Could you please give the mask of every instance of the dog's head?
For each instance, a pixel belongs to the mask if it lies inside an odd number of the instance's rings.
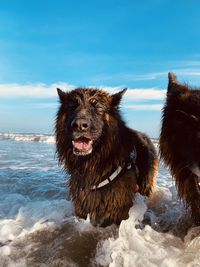
[[[196,183],[199,193],[200,191],[200,121],[200,90],[197,88],[193,89],[186,84],[183,84],[177,81],[176,77],[173,73],[169,73],[169,79],[166,104],[163,111],[163,124],[161,132],[161,154],[165,156],[172,167],[173,166],[179,165],[181,171],[188,171],[188,177],[190,176],[189,173],[192,173]]]
[[[188,123],[187,125],[193,127],[197,129],[199,129],[200,124],[200,90],[198,89],[194,89],[190,88],[187,84],[182,84],[177,81],[175,74],[171,73],[168,74],[169,79],[167,95],[167,104],[166,108],[174,113],[175,117],[175,119],[180,119],[179,121],[186,126],[186,122]]]
[[[169,80],[167,94],[167,100],[166,105],[164,109],[164,115],[168,118],[169,122],[169,126],[174,126],[170,128],[175,134],[177,131],[180,139],[181,135],[185,139],[182,145],[186,144],[189,138],[188,149],[193,144],[200,149],[200,95],[200,89],[193,89],[186,84],[182,84],[177,81],[176,77],[173,73],[169,73]]]
[[[102,134],[105,127],[112,123],[112,116],[118,112],[118,106],[120,102],[122,95],[125,93],[126,89],[125,89],[118,93],[111,95],[106,92],[102,90],[85,88],[78,88],[69,92],[63,92],[61,89],[57,89],[60,101],[60,107],[57,116],[56,130],[57,140],[57,144],[59,141],[59,139],[63,139],[67,140],[68,148],[71,148],[74,155],[79,156],[85,156],[91,154],[95,148],[101,141]]]

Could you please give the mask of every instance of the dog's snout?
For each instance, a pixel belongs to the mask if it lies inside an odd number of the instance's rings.
[[[73,120],[71,125],[74,130],[85,131],[89,130],[90,128],[90,121],[88,119],[82,118],[77,118]]]

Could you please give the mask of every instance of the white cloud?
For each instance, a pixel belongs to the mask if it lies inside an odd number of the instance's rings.
[[[127,82],[142,81],[154,80],[167,77],[167,75],[168,71],[162,71],[160,72],[155,72],[143,74],[124,73],[102,74],[104,73],[94,76],[92,79],[94,83],[97,83],[102,80],[105,81],[114,81],[118,80],[123,82]]]
[[[175,71],[177,75],[192,76],[199,76],[200,79],[200,69],[191,68],[187,68],[185,69],[180,69],[176,71]]]
[[[155,111],[161,111],[163,107],[163,104],[139,104],[135,105],[124,105],[124,108],[135,110],[142,111],[142,110]]]
[[[194,78],[200,80],[200,61],[179,61],[175,62],[165,62],[165,64],[160,66],[160,71],[151,72],[134,74],[135,73],[130,72],[130,73],[119,72],[111,74],[99,74],[93,77],[93,82],[95,83],[99,83],[99,81],[109,82],[116,81],[121,81],[123,84],[128,82],[143,81],[161,80],[166,81],[166,85],[167,84],[168,76],[168,72],[174,72],[177,76],[181,76]]]
[[[54,103],[45,103],[42,102],[38,103],[26,103],[25,106],[30,108],[34,108],[47,109],[57,109],[59,105],[59,104],[58,102]]]
[[[48,99],[57,97],[57,92],[56,87],[60,88],[65,91],[74,89],[75,87],[76,86],[70,84],[64,83],[56,83],[58,84],[53,84],[49,86],[45,84],[29,84],[25,85],[15,84],[0,84],[0,98],[33,98],[37,99],[48,98]],[[141,89],[128,89],[125,95],[124,94],[124,99],[129,100],[160,100],[164,98],[166,91],[164,90],[160,90],[156,88],[145,88]],[[103,86],[99,88],[106,90],[111,93],[114,93],[119,91],[123,88],[115,87],[103,87]]]
[[[130,100],[163,100],[166,94],[166,90],[161,90],[154,88],[150,88],[146,89],[136,89],[128,90],[124,96],[127,100],[127,98]]]
[[[69,84],[63,83],[53,84],[49,86],[44,84],[39,83],[41,84],[28,84],[24,85],[16,84],[0,84],[0,98],[38,98],[36,99],[44,98],[52,98],[56,97],[57,93],[56,87],[57,88],[62,88],[66,90],[70,90],[74,88],[74,86]]]

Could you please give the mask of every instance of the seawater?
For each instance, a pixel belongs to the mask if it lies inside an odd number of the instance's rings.
[[[0,136],[0,267],[8,266],[27,267],[76,266],[85,267],[92,266],[129,267],[171,267],[175,266],[186,267],[195,267],[200,266],[200,227],[195,227],[188,213],[178,198],[175,186],[170,174],[161,161],[160,166],[157,186],[153,196],[149,200],[137,193],[134,206],[129,210],[129,219],[123,221],[118,227],[114,225],[105,228],[93,227],[88,220],[81,220],[74,215],[73,207],[70,201],[66,184],[68,178],[57,164],[54,136],[48,135],[24,134],[1,134]]]

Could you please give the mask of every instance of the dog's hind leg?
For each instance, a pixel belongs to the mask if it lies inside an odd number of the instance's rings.
[[[138,168],[139,172],[138,180],[139,190],[140,193],[148,196],[151,194],[156,183],[156,181],[158,170],[158,159],[156,150],[153,143],[152,142],[145,134],[137,132],[136,146],[137,154],[136,164]]]
[[[158,170],[159,162],[157,159],[153,159],[152,165],[149,174],[148,182],[144,191],[144,194],[148,196],[150,196],[156,184]]]

